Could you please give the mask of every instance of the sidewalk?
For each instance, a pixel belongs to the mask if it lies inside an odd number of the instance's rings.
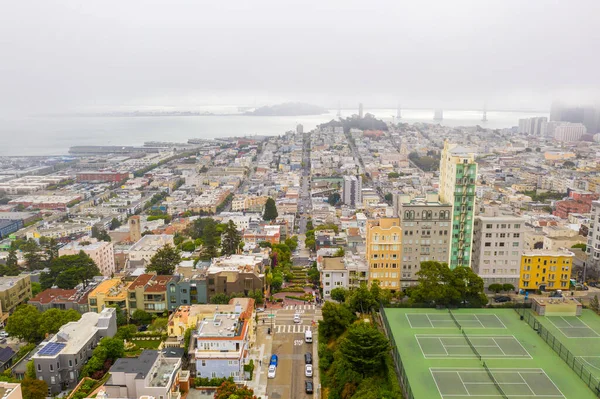
[[[267,399],[267,372],[273,340],[271,335],[267,335],[267,325],[258,325],[256,337],[256,341],[249,353],[249,359],[253,360],[255,368],[253,378],[251,381],[247,381],[246,384],[249,388],[253,389],[256,396],[263,399]]]

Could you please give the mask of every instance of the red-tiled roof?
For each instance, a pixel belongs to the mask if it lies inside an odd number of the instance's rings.
[[[142,287],[146,285],[154,276],[155,275],[147,274],[143,274],[139,276],[129,285],[131,286],[127,289],[132,290],[138,287]]]
[[[38,302],[42,304],[47,304],[51,303],[56,300],[61,301],[67,301],[71,297],[77,293],[77,289],[61,289],[57,288],[55,289],[52,288],[44,290],[28,301],[33,302]]]
[[[144,292],[162,292],[166,291],[167,283],[173,278],[170,275],[160,276],[149,274],[142,274],[133,281],[130,285],[128,289],[133,290],[138,287],[144,287]]]

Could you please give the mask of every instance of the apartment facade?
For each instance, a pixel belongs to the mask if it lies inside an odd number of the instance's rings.
[[[402,256],[402,228],[399,218],[382,218],[368,221],[366,235],[367,240],[366,247],[366,255],[369,268],[369,286],[375,281],[379,281],[380,287],[387,289],[396,290],[400,289],[400,267]]]
[[[323,296],[327,299],[331,297],[331,290],[338,288],[342,288],[349,289],[349,273],[346,267],[343,257],[324,257],[322,261],[318,266],[321,274],[321,282],[323,290]]]
[[[111,306],[119,306],[121,310],[128,313],[127,290],[129,284],[118,278],[115,278],[103,281],[88,294],[88,304],[90,312],[100,312],[104,309]]]
[[[477,164],[475,160],[475,154],[470,150],[445,141],[440,163],[440,202],[452,204],[452,229],[451,244],[448,264],[451,269],[461,266],[471,267],[471,257],[475,203],[475,189],[477,174]]]
[[[158,250],[167,245],[174,246],[173,235],[163,234],[159,235],[146,235],[141,237],[129,250],[129,261],[139,261],[143,260],[148,263]]]
[[[37,379],[42,379],[47,383],[50,396],[54,396],[62,391],[74,388],[78,383],[81,370],[92,355],[93,350],[102,338],[114,336],[117,330],[116,311],[112,308],[108,308],[99,313],[88,312],[82,315],[81,319],[75,322],[70,322],[62,326],[57,334],[44,343],[43,347],[32,356]]]
[[[148,274],[142,274],[127,287],[127,299],[129,314],[132,315],[137,309],[145,311],[152,314],[162,314],[168,311],[167,300],[167,287],[168,283],[174,276],[163,276]]]
[[[474,226],[473,253],[473,269],[484,281],[485,286],[496,283],[502,284],[507,283],[517,287],[519,283],[521,254],[524,249],[525,225],[526,219],[507,212],[506,214],[499,211],[492,211],[476,216]]]
[[[600,265],[600,201],[593,201],[591,207],[590,223],[589,227],[588,236],[587,246],[586,250],[588,255],[588,265],[598,268]]]
[[[29,300],[28,299],[28,304],[35,306],[41,312],[54,308],[65,310],[73,309],[82,314],[89,312],[88,300],[89,288],[79,289],[81,290],[71,289],[50,288],[41,292],[37,295]]]
[[[418,278],[416,274],[420,269],[421,262],[432,261],[447,263],[448,259],[451,240],[451,221],[452,205],[439,202],[437,194],[430,194],[424,198],[410,199],[402,195],[398,200],[398,213],[401,218],[402,238],[402,254],[401,287],[408,287],[418,284]]]
[[[20,305],[26,303],[27,300],[32,297],[31,282],[29,275],[21,275],[17,276],[8,276],[0,277],[0,303],[3,314],[10,314]]]
[[[206,269],[207,291],[208,300],[217,294],[222,293],[230,295],[233,293],[242,293],[247,296],[250,291],[257,290],[264,290],[264,283],[265,279],[264,272],[265,263],[262,255],[258,256],[240,255],[232,255],[212,259],[211,265]]]
[[[522,254],[521,260],[519,288],[523,290],[535,290],[539,289],[552,290],[567,290],[570,286],[570,280],[573,261],[575,255],[568,250],[554,251],[537,250],[535,251],[527,251]]]
[[[59,256],[70,255],[77,255],[82,251],[85,253],[95,262],[103,276],[110,277],[115,274],[114,245],[112,242],[98,241],[90,243],[86,241],[81,241],[79,242],[72,242],[59,249]]]
[[[347,205],[354,208],[361,204],[362,200],[362,176],[343,176],[343,188],[342,192],[343,196],[342,201]]]

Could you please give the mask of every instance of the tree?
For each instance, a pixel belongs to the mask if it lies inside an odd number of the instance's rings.
[[[391,179],[392,179],[400,177],[400,174],[397,172],[392,172],[388,173],[388,178]]]
[[[46,260],[46,265],[49,267],[54,259],[55,259],[59,257],[59,247],[58,243],[55,238],[51,238],[44,243],[44,244]]]
[[[389,348],[389,343],[385,336],[376,328],[368,323],[360,323],[352,325],[348,328],[347,335],[339,342],[339,350],[345,361],[351,365],[353,370],[359,373],[363,376],[376,375],[385,369],[385,355]]]
[[[44,268],[44,264],[43,259],[40,253],[40,249],[37,243],[33,240],[29,239],[21,248],[24,254],[25,261],[27,268],[31,271],[42,269]]]
[[[566,161],[563,163],[563,167],[568,168],[572,168],[576,166],[574,162],[570,161]]]
[[[525,152],[532,152],[533,150],[531,148],[527,147],[525,150]]]
[[[309,281],[314,285],[319,285],[320,281],[320,273],[316,266],[314,266],[309,269],[308,274]]]
[[[57,308],[51,308],[42,313],[41,313],[39,321],[41,331],[45,334],[54,334],[58,332],[61,327],[69,322],[77,321],[81,318],[81,314],[74,310],[75,309],[70,309],[66,311],[60,310]]]
[[[91,237],[97,239],[101,241],[111,242],[111,238],[109,234],[103,229],[101,229],[96,226],[92,226],[91,233]]]
[[[49,288],[55,285],[64,289],[72,289],[81,282],[85,287],[92,278],[101,274],[95,262],[84,252],[80,250],[79,254],[73,255],[65,255],[53,259],[49,267],[50,271],[42,273],[40,277],[40,282],[43,290]]]
[[[459,293],[460,297],[460,302],[451,301],[452,305],[460,305],[458,304],[468,305],[471,307],[480,307],[486,305],[488,302],[488,298],[484,293],[484,280],[476,274],[470,267],[458,267],[452,270],[450,280],[445,283],[450,288],[448,289]]]
[[[218,293],[212,296],[211,295],[210,302],[212,304],[228,304],[230,300],[230,297],[227,295],[223,293]]]
[[[385,201],[391,204],[393,200],[393,194],[391,193],[386,193],[384,197]]]
[[[502,286],[502,291],[506,292],[510,292],[515,290],[515,288],[513,284],[508,283],[504,283]]]
[[[341,303],[345,301],[347,296],[348,296],[349,292],[348,290],[342,287],[339,287],[332,289],[330,293],[332,299],[337,301]]]
[[[45,399],[48,394],[48,388],[47,384],[44,380],[40,380],[35,378],[26,377],[21,383],[22,393],[22,399]]]
[[[263,304],[264,300],[264,296],[263,291],[262,289],[255,289],[257,290],[253,290],[248,293],[248,297],[249,297],[255,300],[256,304],[261,305],[259,304]]]
[[[279,272],[278,274],[274,274],[272,279],[271,282],[271,288],[276,291],[279,291],[281,288],[283,284],[283,277]]]
[[[268,221],[274,221],[278,216],[278,214],[276,204],[273,198],[269,197],[266,202],[265,205],[263,216],[263,220]]]
[[[298,238],[297,236],[293,236],[289,238],[288,237],[285,241],[285,245],[291,250],[289,251],[294,251],[297,249],[298,245]]]
[[[226,226],[223,236],[221,248],[221,255],[232,255],[237,253],[239,246],[242,241],[241,234],[238,232],[236,224],[230,219]]]
[[[377,307],[378,303],[374,299],[372,294],[367,287],[366,283],[361,283],[360,287],[352,291],[347,299],[350,310],[354,312],[367,313],[373,309]]]
[[[203,260],[210,260],[213,258],[218,256],[217,235],[216,223],[210,223],[205,226],[203,233],[203,248],[201,258]]]
[[[131,318],[134,322],[135,323],[141,325],[146,325],[151,323],[152,321],[152,315],[149,313],[145,311],[140,309],[136,309],[133,313]]]
[[[356,317],[345,304],[336,304],[332,302],[326,302],[323,306],[322,311],[323,319],[319,323],[319,327],[320,331],[326,339],[337,337],[343,333],[347,328],[351,324],[355,321]]]
[[[345,255],[345,251],[343,247],[339,247],[335,253],[334,253],[333,257],[344,257]]]
[[[125,340],[129,340],[137,333],[137,329],[135,325],[131,324],[127,324],[129,325],[124,325],[118,328],[116,335],[115,333],[115,338],[123,339]]]
[[[493,292],[497,294],[501,291],[503,290],[503,288],[502,284],[495,283],[488,285],[488,290]]]
[[[32,292],[32,296],[34,297],[42,291],[41,284],[36,282],[32,282],[31,284]]]
[[[40,313],[36,307],[32,305],[22,305],[16,309],[14,313],[10,315],[6,323],[5,330],[11,335],[25,340],[31,343],[36,343],[43,338],[43,334],[40,328]]]
[[[582,249],[583,252],[585,252],[587,247],[585,243],[579,243],[574,245],[570,248],[575,249]]]
[[[122,326],[126,324],[127,324],[127,318],[124,312],[119,305],[115,304],[111,305],[108,305],[108,307],[116,308],[115,309],[117,326]]]
[[[336,192],[329,195],[327,201],[331,206],[335,206],[336,205],[340,202],[341,198],[340,194]]]
[[[598,295],[595,295],[590,301],[590,308],[597,313],[600,311],[600,303],[598,297]]]
[[[216,391],[213,399],[258,399],[255,395],[253,390],[245,386],[239,388],[233,381],[225,380],[221,385]]]
[[[16,253],[16,248],[12,245],[9,250],[8,256],[6,260],[6,264],[4,265],[0,264],[0,276],[16,276],[20,274],[20,269],[18,265],[18,259]]]
[[[111,221],[110,226],[110,230],[114,230],[118,228],[122,225],[120,221],[116,218],[113,218]]]
[[[149,328],[152,331],[162,332],[166,331],[168,324],[168,318],[164,317],[158,317],[152,321],[152,323]]]
[[[431,304],[446,305],[453,301],[455,302],[460,300],[459,296],[449,290],[449,286],[445,283],[450,280],[451,271],[446,264],[432,261],[421,262],[420,270],[415,274],[418,278],[419,284],[410,290],[410,298],[413,303],[421,303],[431,305]]]
[[[181,256],[179,250],[169,244],[167,244],[159,249],[155,255],[150,259],[150,262],[146,269],[146,272],[155,272],[159,275],[172,275],[175,271],[176,267],[181,263]]]
[[[312,231],[314,230],[314,226],[311,218],[310,217],[307,221],[306,228],[307,231]]]

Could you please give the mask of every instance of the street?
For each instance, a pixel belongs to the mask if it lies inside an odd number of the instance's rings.
[[[276,311],[276,316],[274,320],[272,353],[264,355],[267,362],[271,354],[278,354],[279,362],[275,378],[268,380],[267,393],[269,399],[292,399],[313,398],[312,394],[305,394],[305,380],[312,380],[316,391],[318,384],[318,375],[316,369],[318,364],[317,355],[317,349],[315,343],[306,343],[304,339],[304,332],[308,329],[313,330],[313,337],[316,336],[317,322],[321,317],[321,310],[312,305],[298,304],[296,305],[288,305],[284,308]],[[305,377],[305,363],[304,356],[308,352],[312,353],[313,360],[313,371],[316,375],[312,378]],[[296,312],[301,316],[301,323],[294,323],[293,319]]]

